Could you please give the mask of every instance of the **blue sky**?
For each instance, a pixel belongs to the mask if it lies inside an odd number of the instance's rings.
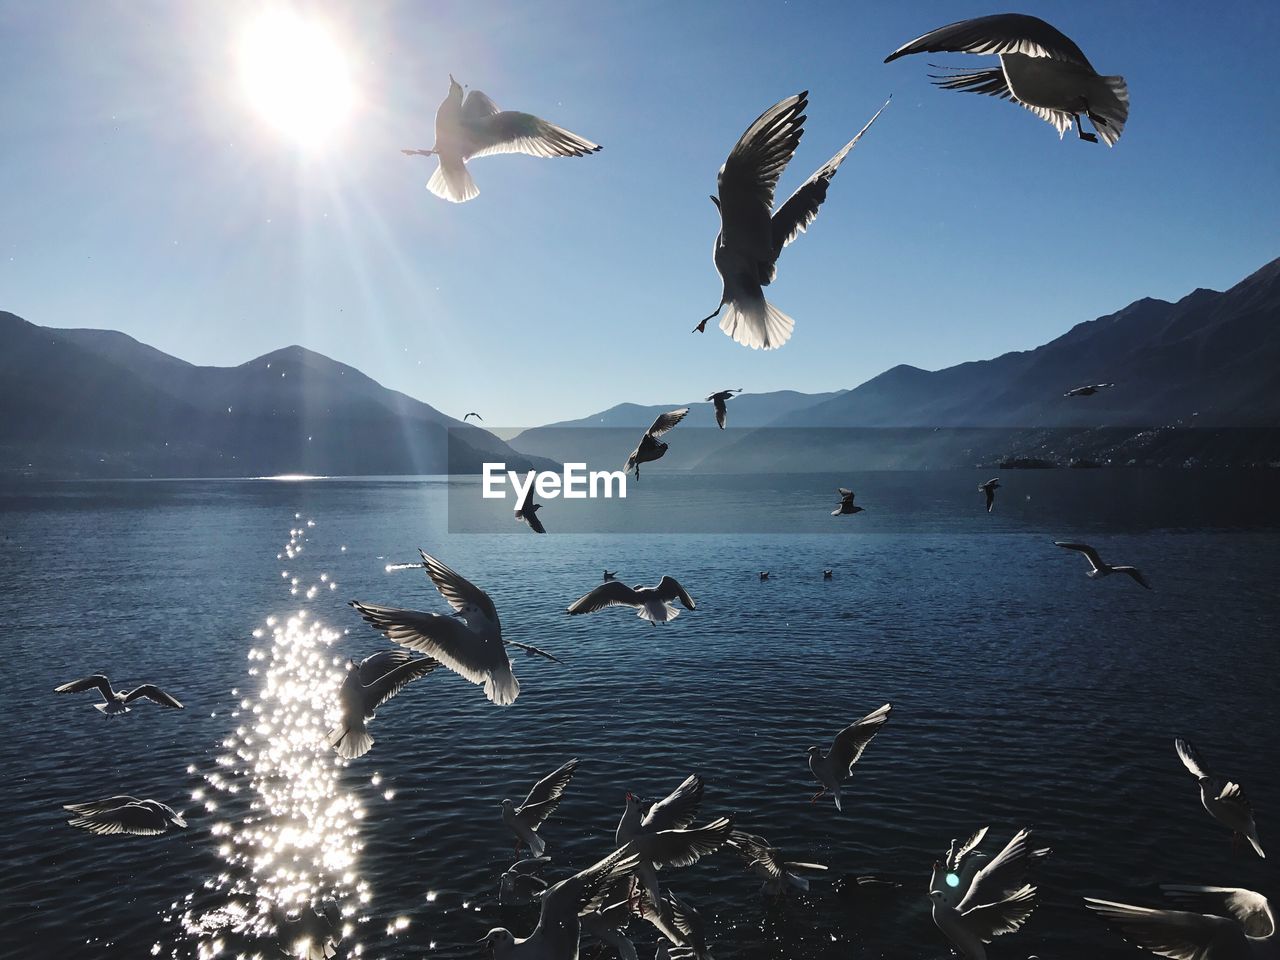
[[[1133,112],[1116,149],[1076,142],[1009,103],[932,88],[927,63],[985,60],[945,55],[881,62],[899,43],[952,20],[993,11],[970,3],[451,2],[306,4],[297,9],[322,16],[349,59],[359,103],[325,147],[302,151],[254,112],[237,75],[236,45],[261,3],[0,1],[0,125],[0,306],[43,326],[115,328],[194,363],[232,365],[294,342],[327,354],[455,415],[479,409],[490,425],[519,426],[581,415],[622,402],[682,401],[722,388],[823,390],[852,386],[899,362],[934,368],[1033,346],[1144,295],[1176,299],[1198,286],[1224,288],[1280,253],[1280,104],[1273,75],[1280,3],[1028,2],[1021,10],[1047,18],[1079,43],[1099,71],[1128,77]],[[720,162],[749,122],[768,105],[803,88],[811,91],[807,133],[779,191],[785,196],[854,134],[890,93],[895,101],[842,167],[816,225],[785,252],[769,298],[798,321],[794,339],[778,352],[749,352],[715,330],[697,338],[688,332],[720,297],[710,253],[718,221],[709,199]],[[449,72],[510,108],[536,112],[606,147],[585,159],[483,158],[471,166],[482,196],[455,207],[423,189],[435,161],[401,156],[400,147],[428,147]]]

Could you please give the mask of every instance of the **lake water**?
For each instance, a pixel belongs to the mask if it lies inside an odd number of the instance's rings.
[[[1273,473],[1006,471],[995,514],[983,513],[976,471],[754,478],[646,474],[633,508],[636,527],[701,533],[554,533],[591,528],[588,515],[554,500],[544,508],[545,538],[511,523],[508,533],[450,534],[448,485],[438,480],[188,481],[0,487],[0,623],[4,624],[9,735],[0,740],[4,771],[3,948],[11,956],[279,955],[235,932],[234,911],[258,894],[309,887],[339,895],[352,928],[341,955],[484,957],[475,941],[497,924],[527,935],[537,908],[497,906],[497,879],[512,857],[497,806],[573,755],[583,762],[555,818],[543,827],[557,878],[609,852],[625,791],[660,797],[694,771],[707,780],[703,819],[727,813],[800,859],[830,863],[833,877],[873,873],[902,883],[896,894],[860,899],[823,880],[805,897],[769,906],[737,858],[725,852],[664,878],[708,917],[718,958],[944,958],[949,949],[930,921],[925,884],[951,839],[990,823],[995,847],[1025,823],[1055,852],[1037,872],[1042,904],[1021,933],[995,941],[992,957],[1137,957],[1080,905],[1085,894],[1156,904],[1159,881],[1224,884],[1275,892],[1271,862],[1232,852],[1231,837],[1200,808],[1196,786],[1173,753],[1173,737],[1188,736],[1216,769],[1241,781],[1254,803],[1264,846],[1280,837],[1280,770],[1276,762],[1280,533]],[[372,722],[373,752],[345,766],[313,743],[343,659],[387,647],[345,604],[352,597],[442,612],[447,607],[418,571],[386,573],[385,564],[413,560],[420,545],[492,593],[508,637],[552,650],[565,664],[515,656],[523,693],[511,709],[491,707],[478,689],[443,670],[409,687]],[[674,574],[698,600],[698,609],[657,630],[622,608],[570,619],[563,608],[597,583],[605,566],[635,584]],[[96,837],[67,827],[61,804],[120,793],[157,798],[187,812],[190,829],[162,837]],[[802,751],[887,700],[895,711],[848,784],[843,816],[814,793]],[[54,685],[99,670],[121,686],[152,680],[185,701],[181,713],[143,703],[122,719],[105,720],[87,695],[53,696]],[[1150,593],[1123,576],[1090,582],[1083,559],[1051,545],[1062,538],[1090,539],[1112,561],[1138,564],[1156,587]],[[854,485],[866,514],[831,519],[835,485]],[[640,956],[653,956],[654,931],[633,920]]]

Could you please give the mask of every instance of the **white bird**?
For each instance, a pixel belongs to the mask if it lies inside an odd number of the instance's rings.
[[[499,904],[505,906],[523,905],[539,900],[549,886],[540,874],[551,861],[550,857],[543,856],[519,860],[512,864],[499,878]]]
[[[529,937],[520,940],[505,928],[492,928],[481,941],[490,947],[495,960],[578,960],[581,931],[580,914],[594,908],[592,904],[611,881],[635,868],[639,857],[625,849],[619,849],[594,865],[551,886],[542,897],[539,921]]]
[[[889,718],[892,708],[891,704],[886,703],[863,718],[841,730],[835,737],[830,752],[825,755],[819,746],[812,746],[807,750],[809,768],[822,788],[809,802],[816,802],[822,795],[831,792],[837,809],[842,811],[841,796],[841,784],[851,776],[853,767],[871,741]]]
[[[939,929],[967,960],[988,960],[985,945],[997,936],[1016,932],[1035,909],[1036,887],[1026,885],[1001,900],[959,907],[948,906],[942,902],[942,895],[935,890],[930,893],[932,918]]]
[[[358,664],[353,660],[349,660],[347,673],[339,690],[338,698],[342,716],[340,721],[328,731],[328,741],[344,759],[355,759],[367,753],[375,743],[365,724],[375,716],[376,710],[395,696],[409,683],[433,672],[440,663],[430,657],[414,658],[401,650],[385,650],[366,658]]]
[[[536,533],[542,534],[546,533],[545,526],[537,515],[537,511],[543,506],[533,502],[534,492],[534,486],[531,482],[522,504],[515,511],[515,520],[524,522]]]
[[[728,839],[732,831],[732,820],[722,817],[698,828],[691,828],[702,800],[703,786],[700,776],[691,775],[667,797],[653,805],[642,818],[640,811],[641,799],[629,792],[625,795],[625,806],[615,834],[616,845],[633,851],[640,856],[636,871],[641,885],[656,903],[661,899],[656,873],[663,868],[691,866],[704,856],[720,848]]]
[[[580,761],[574,757],[534,784],[521,804],[517,806],[511,799],[504,799],[501,804],[501,816],[503,821],[516,837],[516,852],[523,843],[528,846],[534,858],[544,857],[546,847],[545,842],[538,831],[541,824],[549,818],[558,806],[573,776]]]
[[[593,910],[581,916],[582,932],[600,942],[603,947],[612,949],[617,953],[619,960],[638,960],[638,954],[634,944],[625,932],[633,915],[631,891],[634,879],[628,875],[614,881],[613,886],[605,891],[599,905]]]
[[[1115,383],[1099,383],[1073,388],[1064,393],[1063,397],[1084,397],[1091,396],[1103,389],[1114,387]]]
[[[1083,553],[1090,563],[1091,568],[1087,575],[1092,579],[1105,577],[1115,573],[1125,573],[1146,589],[1152,589],[1150,584],[1138,568],[1130,565],[1111,565],[1102,561],[1096,549],[1087,544],[1078,542],[1055,542],[1055,546]]]
[[[1050,848],[1031,848],[1031,830],[1025,828],[1019,831],[993,859],[978,849],[989,829],[984,826],[960,846],[954,839],[942,864],[932,873],[929,891],[945,907],[958,907],[999,901],[1026,885],[1028,869],[1032,861],[1042,859],[1051,853]]]
[[[902,56],[923,52],[952,52],[999,56],[1000,67],[930,77],[941,88],[985,94],[1018,103],[1056,128],[1061,138],[1074,124],[1080,139],[1097,143],[1099,134],[1108,147],[1118,142],[1127,119],[1130,99],[1123,76],[1100,76],[1077,45],[1060,31],[1037,17],[1021,14],[998,14],[952,23],[910,41],[885,58],[886,64]],[[1098,134],[1085,133],[1079,115],[1087,115]]]
[[[497,705],[510,705],[518,696],[520,688],[507,653],[496,608],[487,594],[440,561],[420,551],[425,569],[439,592],[457,612],[452,616],[381,606],[354,601],[350,604],[372,626],[400,645],[428,654],[449,669],[475,684],[482,685],[489,700]]]
[[[409,155],[438,156],[439,165],[426,186],[436,196],[459,204],[474,198],[480,193],[467,167],[467,161],[479,157],[508,153],[521,153],[538,157],[577,157],[600,151],[600,146],[565,129],[531,114],[513,111],[502,111],[489,97],[477,90],[472,90],[464,100],[463,87],[450,76],[450,91],[437,110],[435,125],[435,144],[430,150],[408,149],[401,151]]]
[[[173,827],[186,828],[187,822],[183,816],[167,805],[152,799],[139,799],[125,794],[96,801],[64,805],[64,809],[76,815],[67,821],[69,825],[100,835],[158,835],[168,832]]]
[[[995,500],[995,492],[1000,486],[999,478],[995,477],[978,486],[978,491],[984,493],[986,498],[986,508],[988,513],[992,512]]]
[[[1175,748],[1185,767],[1198,781],[1202,804],[1208,813],[1215,819],[1233,831],[1233,843],[1237,843],[1242,838],[1246,839],[1260,858],[1265,859],[1265,854],[1260,843],[1251,805],[1239,784],[1214,777],[1188,741],[1178,738],[1175,742]]]
[[[680,614],[673,602],[678,599],[685,609],[692,611],[696,609],[695,601],[676,579],[664,575],[655,587],[636,586],[632,587],[616,580],[610,580],[600,584],[568,607],[567,612],[572,615],[592,613],[610,606],[627,606],[635,608],[639,617],[654,624],[670,622]]]
[[[836,509],[832,511],[831,516],[851,515],[862,512],[864,508],[854,504],[855,493],[851,490],[842,487],[837,489],[840,500]]]
[[[810,887],[810,881],[801,872],[825,872],[829,869],[824,864],[787,861],[782,851],[772,845],[762,837],[741,831],[734,830],[727,844],[740,855],[750,870],[762,879],[761,893],[776,897],[784,896],[791,887],[806,893]]]
[[[656,901],[646,889],[641,891],[639,905],[639,915],[653,926],[670,946],[669,956],[673,960],[683,957],[692,960],[711,960],[712,955],[707,940],[706,922],[695,908],[667,888]]]
[[[95,708],[107,716],[112,717],[130,712],[129,704],[143,697],[168,708],[183,709],[183,704],[171,695],[152,684],[143,684],[130,691],[114,691],[106,675],[96,674],[66,683],[54,688],[54,693],[75,693],[97,689],[105,701],[100,704],[94,704]]]
[[[762,288],[773,281],[780,252],[813,223],[842,162],[883,110],[883,105],[861,131],[810,177],[775,211],[773,207],[775,189],[802,136],[808,91],[781,100],[758,117],[743,134],[720,169],[717,182],[717,196],[710,197],[720,213],[721,227],[713,247],[713,261],[722,281],[722,298],[717,308],[693,329],[703,333],[707,322],[727,307],[719,328],[738,343],[753,349],[772,349],[782,346],[791,336],[795,321],[765,300]]]
[[[707,397],[705,401],[713,403],[716,421],[721,430],[726,429],[727,413],[726,401],[732,398],[735,393],[741,393],[743,388],[737,388],[717,392]]]
[[[689,408],[681,408],[659,415],[643,436],[637,447],[629,456],[623,468],[623,473],[633,471],[637,481],[640,474],[639,467],[641,463],[656,461],[664,456],[668,448],[668,444],[658,439],[677,425],[689,413]]]
[[[1189,910],[1155,909],[1093,898],[1085,898],[1085,904],[1093,912],[1119,927],[1124,937],[1138,947],[1173,960],[1242,960],[1280,957],[1280,940],[1276,936],[1276,922],[1273,909],[1265,896],[1243,888],[1167,884],[1160,886],[1166,895]]]

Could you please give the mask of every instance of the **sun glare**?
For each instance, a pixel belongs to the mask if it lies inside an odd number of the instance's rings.
[[[259,16],[245,29],[240,46],[240,73],[245,93],[251,105],[272,127],[301,146],[314,147],[330,139],[350,113],[354,100],[354,88],[346,59],[333,36],[324,24],[300,16],[288,10],[273,10]]]

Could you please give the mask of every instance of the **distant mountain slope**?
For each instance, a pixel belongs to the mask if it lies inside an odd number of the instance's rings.
[[[385,388],[357,370],[295,345],[231,368],[198,367],[112,331],[43,329],[9,313],[0,314],[0,471],[59,476],[253,476],[293,473],[328,475],[418,474],[477,471],[484,460],[500,460],[528,467],[534,464],[485,431],[447,416],[431,406]]]
[[[729,426],[734,427],[755,427],[768,425],[793,412],[809,408],[842,395],[845,391],[808,394],[790,390],[759,393],[744,393],[729,401]],[[600,412],[580,419],[551,423],[535,429],[544,429],[570,427],[637,427],[644,431],[660,413],[688,405],[690,412],[688,422],[714,426],[713,405],[700,399],[660,405],[619,404]]]

